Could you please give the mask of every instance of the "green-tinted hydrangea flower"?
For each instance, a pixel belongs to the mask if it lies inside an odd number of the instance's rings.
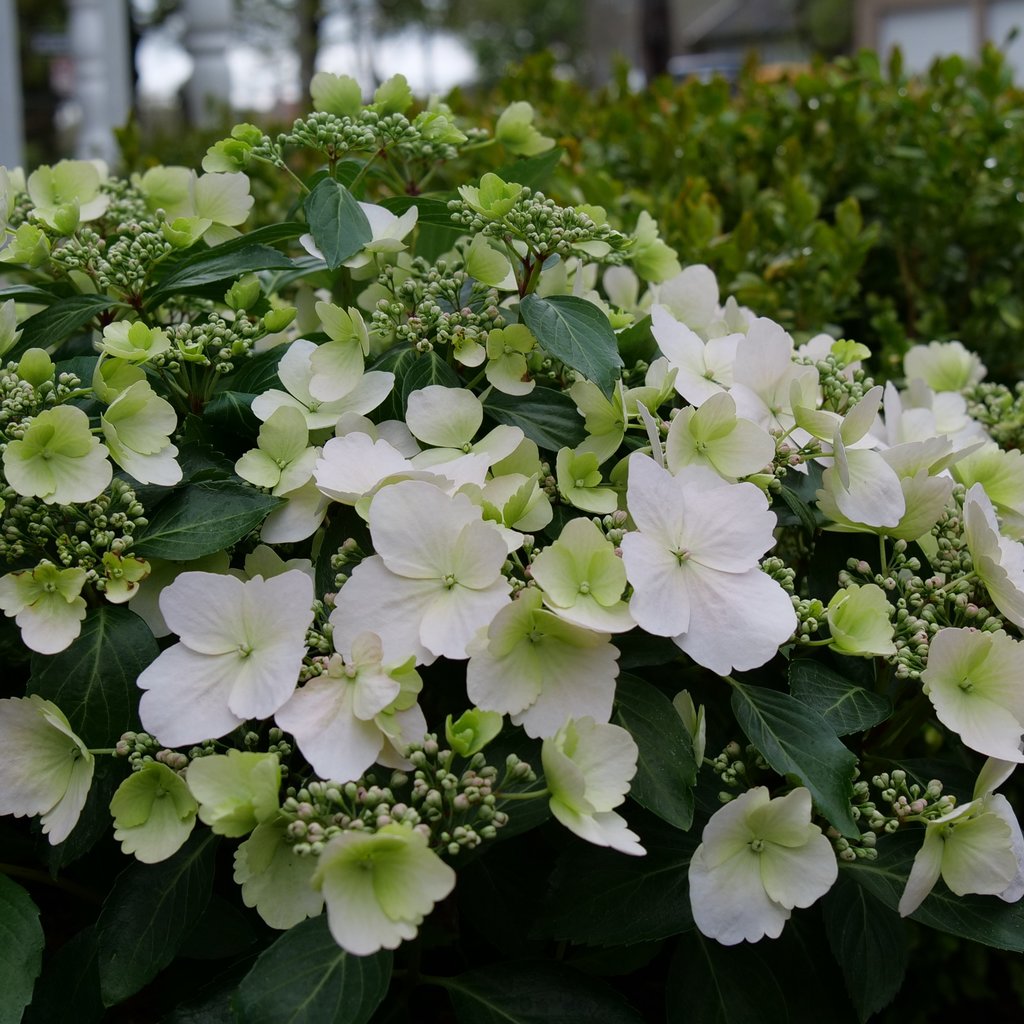
[[[248,834],[260,823],[271,819],[279,809],[280,768],[277,754],[259,754],[231,749],[224,755],[212,755],[195,760],[188,766],[186,778],[189,788],[199,803],[199,818],[217,834],[236,837]]]
[[[194,829],[198,805],[184,779],[162,762],[150,761],[123,781],[110,801],[110,810],[114,818],[114,838],[120,842],[123,854],[132,854],[143,863],[156,863],[174,855]]]
[[[21,631],[23,643],[32,650],[44,654],[54,654],[68,647],[79,634],[86,611],[86,602],[80,595],[87,578],[85,570],[78,568],[61,569],[45,560],[32,570],[10,573],[0,579],[0,607],[8,617],[14,617]]]
[[[40,412],[32,421],[21,439],[10,442],[2,455],[6,480],[20,495],[40,498],[47,503],[66,504],[92,501],[105,489],[112,477],[112,468],[107,458],[108,450],[93,437],[87,414],[74,406],[60,406]]]

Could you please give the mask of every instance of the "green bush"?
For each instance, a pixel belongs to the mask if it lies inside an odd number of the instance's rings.
[[[752,62],[737,83],[658,80],[647,92],[628,92],[624,76],[596,95],[556,77],[551,58],[540,58],[511,73],[490,95],[456,98],[463,112],[498,109],[515,98],[533,103],[545,131],[559,135],[569,154],[559,182],[567,197],[603,205],[631,226],[640,208],[649,210],[684,264],[704,261],[717,272],[724,291],[798,332],[832,322],[894,366],[910,342],[957,338],[980,353],[995,379],[1017,379],[1021,366],[1017,343],[1024,318],[1018,271],[1024,255],[1024,107],[1003,55],[989,47],[977,65],[954,56],[937,62],[922,79],[904,75],[898,56],[884,69],[874,54],[812,67],[770,82]]]

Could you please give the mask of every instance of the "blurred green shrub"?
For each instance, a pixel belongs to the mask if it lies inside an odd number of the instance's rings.
[[[462,113],[498,112],[509,101],[527,99],[537,109],[539,126],[569,151],[557,183],[567,197],[600,204],[629,228],[642,208],[650,211],[684,263],[705,262],[715,269],[725,290],[797,332],[831,324],[868,345],[893,367],[911,341],[958,338],[981,354],[995,379],[1016,380],[1024,369],[1019,341],[1024,320],[1024,93],[1012,85],[1010,68],[998,50],[988,47],[978,63],[954,56],[938,61],[923,78],[904,75],[898,55],[884,69],[874,53],[812,66],[772,79],[750,62],[737,83],[659,80],[642,93],[627,90],[624,73],[597,95],[557,77],[553,59],[540,57],[521,66],[485,95],[456,94],[450,102]]]

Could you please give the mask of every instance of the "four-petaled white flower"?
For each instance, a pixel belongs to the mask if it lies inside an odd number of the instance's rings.
[[[779,937],[794,908],[808,907],[827,892],[838,878],[838,865],[830,842],[811,821],[811,796],[802,786],[779,798],[770,799],[766,787],[755,787],[725,805],[713,815],[703,830],[702,841],[692,857],[689,870],[690,898],[695,923],[702,934],[728,945]]]
[[[370,630],[381,638],[384,663],[398,664],[414,653],[417,663],[430,663],[438,656],[460,659],[467,657],[466,646],[480,628],[488,625],[509,599],[510,585],[501,572],[509,550],[499,530],[481,520],[481,510],[462,494],[449,496],[429,482],[414,480],[390,484],[377,493],[369,509],[369,527],[376,554],[362,561],[339,592],[330,618],[337,650],[347,657],[357,636]]]
[[[267,718],[286,702],[296,687],[302,660],[306,652],[305,634],[313,619],[313,586],[309,576],[300,570],[291,570],[270,579],[257,577],[244,582],[233,576],[199,572],[184,572],[160,593],[160,610],[171,631],[178,634],[180,642],[162,652],[138,677],[138,685],[145,691],[140,702],[140,716],[145,728],[167,746],[179,746],[226,734],[249,718]]]
[[[634,588],[629,610],[638,624],[652,634],[669,637],[698,663],[721,675],[757,667],[770,660],[796,627],[796,616],[787,592],[760,570],[757,559],[776,543],[772,532],[777,522],[762,491],[750,483],[729,484],[704,467],[683,467],[675,477],[642,453],[634,453],[629,459],[628,509],[639,530],[626,534],[621,544],[627,575]]]

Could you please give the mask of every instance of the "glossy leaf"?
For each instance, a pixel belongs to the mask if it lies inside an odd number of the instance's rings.
[[[141,618],[125,606],[104,604],[88,610],[79,636],[66,650],[54,655],[33,654],[28,690],[54,702],[63,712],[78,735],[91,747],[111,747],[124,731],[137,725],[136,709],[138,700],[137,677],[158,655],[158,647],[149,628]]]
[[[391,976],[392,952],[385,950],[366,957],[353,956],[340,948],[330,934],[324,915],[303,922],[281,935],[257,960],[240,985],[236,1002],[240,1024],[365,1024],[372,1016],[387,992]]]
[[[237,480],[203,482],[188,485],[175,492],[154,512],[146,529],[133,549],[140,556],[185,561],[216,552],[235,543],[259,525],[271,511],[282,503],[282,499],[270,496]]]
[[[660,939],[688,931],[693,927],[687,875],[690,860],[700,838],[652,821],[648,828],[631,820],[647,851],[644,857],[627,857],[615,851],[576,843],[559,858],[541,917],[534,929],[534,935],[593,946],[620,946]]]
[[[617,680],[616,702],[612,720],[631,734],[639,749],[637,772],[631,783],[629,798],[679,829],[690,829],[694,811],[693,788],[696,781],[697,770],[691,738],[670,700],[651,684],[635,676],[624,674]]]
[[[185,937],[200,919],[210,899],[217,837],[204,829],[195,833],[178,852],[168,859],[155,865],[133,864],[118,877],[97,921],[96,936],[101,993],[105,1006],[113,1006],[139,991],[175,958]]]
[[[489,391],[483,401],[485,413],[498,423],[520,427],[528,438],[542,448],[556,453],[561,447],[575,447],[586,438],[584,423],[571,398],[563,392],[544,387],[537,387],[526,396],[511,396],[493,389]]]
[[[856,836],[860,833],[850,811],[850,800],[856,757],[838,739],[821,715],[790,695],[762,687],[733,681],[732,708],[742,730],[776,772],[796,780],[807,788],[819,810],[845,835]]]
[[[862,732],[886,720],[892,712],[892,704],[887,698],[848,681],[843,676],[812,659],[798,659],[791,662],[789,670],[790,691],[793,696],[822,716],[838,736]]]
[[[532,294],[525,297],[520,304],[520,315],[523,322],[534,334],[543,349],[599,386],[606,395],[611,395],[622,361],[619,355],[616,337],[604,313],[594,304],[576,296],[556,295],[545,298]]]
[[[304,201],[304,208],[313,240],[323,255],[329,269],[336,269],[346,260],[358,253],[373,236],[369,223],[358,202],[344,185],[330,177],[325,177],[317,184]]]
[[[895,912],[883,906],[844,872],[822,901],[826,931],[831,948],[842,971],[847,990],[862,1024],[873,1014],[891,1001],[902,984],[908,959],[908,938],[906,925]]]
[[[453,1003],[458,1024],[557,1024],[641,1024],[642,1019],[618,994],[595,978],[589,978],[567,967],[552,962],[522,962],[488,966],[453,978],[437,979],[448,991]]]
[[[38,909],[25,889],[4,875],[0,873],[0,1024],[19,1024],[25,1007],[30,1001],[36,977],[40,974],[44,939]]]
[[[116,299],[104,294],[83,294],[61,299],[25,320],[20,326],[22,333],[20,339],[4,356],[5,360],[18,359],[28,348],[41,347],[53,351],[65,340],[86,326],[99,313],[119,304]]]

